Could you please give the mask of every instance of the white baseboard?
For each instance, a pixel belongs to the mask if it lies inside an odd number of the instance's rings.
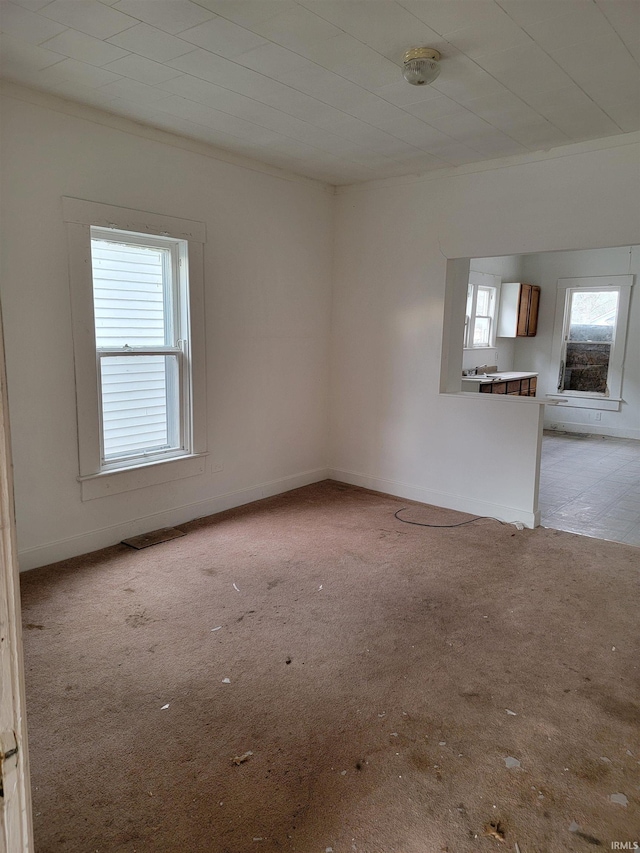
[[[440,492],[405,483],[337,469],[330,469],[328,476],[332,479],[410,500],[480,516],[497,518],[502,521],[511,522],[518,521],[530,528],[538,526],[540,522],[540,511],[533,512],[458,495]]]
[[[615,437],[619,438],[640,440],[640,429],[636,429],[629,427],[616,427],[602,426],[596,422],[585,423],[565,422],[558,422],[554,421],[551,423],[544,423],[544,430],[566,432]]]
[[[330,478],[328,469],[316,469],[221,495],[202,501],[145,516],[131,521],[98,529],[60,540],[20,550],[18,556],[20,571],[26,571],[116,544],[126,538],[161,528],[177,525],[282,493]]]

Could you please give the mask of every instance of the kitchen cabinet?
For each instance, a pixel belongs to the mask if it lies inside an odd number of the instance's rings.
[[[503,283],[501,287],[500,308],[497,330],[497,337],[530,337],[536,335],[540,295],[540,286],[523,283]]]
[[[495,380],[492,382],[484,384],[480,384],[479,391],[483,393],[500,394],[516,396],[526,396],[535,397],[537,388],[537,376],[529,376],[524,378],[512,379],[506,381]]]

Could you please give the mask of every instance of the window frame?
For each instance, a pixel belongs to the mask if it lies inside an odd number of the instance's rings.
[[[167,427],[173,421],[170,429],[177,434],[177,443],[167,448],[109,456],[105,454],[104,437],[104,406],[99,407],[100,421],[101,471],[117,470],[139,464],[188,455],[191,447],[191,406],[189,382],[190,366],[189,347],[190,337],[187,298],[189,284],[187,270],[188,266],[185,242],[176,239],[103,228],[92,226],[90,230],[91,243],[95,239],[105,242],[159,248],[168,251],[169,259],[163,258],[163,278],[169,280],[169,287],[163,287],[163,300],[165,308],[165,337],[169,324],[175,345],[107,347],[96,345],[97,388],[102,388],[102,360],[115,357],[134,358],[138,356],[176,356],[178,382],[177,401],[177,411],[167,410]]]
[[[71,198],[63,197],[63,216],[67,229],[76,384],[79,476],[83,501],[121,492],[204,473],[207,453],[204,303],[204,245],[206,234],[204,223]],[[104,464],[102,457],[102,418],[93,301],[93,274],[91,251],[92,228],[96,230],[170,239],[181,244],[182,307],[190,332],[183,348],[183,388],[190,411],[190,427],[185,448],[177,452],[157,454],[123,460],[118,464]]]
[[[496,344],[499,304],[501,277],[489,274],[477,272],[470,270],[465,305],[464,350],[484,350],[495,348]],[[473,335],[477,317],[487,317],[490,321],[489,340],[487,344],[473,345]],[[492,291],[493,311],[491,315],[481,315],[477,314],[478,289],[486,289]],[[469,300],[469,289],[472,289],[471,311],[467,315],[467,307]]]
[[[572,407],[611,410],[616,411],[620,409],[629,312],[631,289],[634,283],[634,275],[616,275],[558,279],[557,286],[556,315],[553,344],[552,363],[555,372],[555,392],[546,396],[554,399],[563,400]],[[558,390],[561,369],[566,346],[565,340],[572,294],[576,292],[615,292],[619,293],[617,315],[610,352],[606,392],[569,390]]]

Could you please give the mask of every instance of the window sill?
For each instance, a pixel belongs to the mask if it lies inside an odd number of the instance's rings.
[[[620,411],[622,399],[614,397],[596,397],[592,395],[588,395],[582,396],[578,394],[547,394],[546,398],[564,405],[564,407],[579,408],[607,411]]]
[[[200,453],[166,460],[150,462],[126,468],[102,472],[77,478],[81,486],[81,498],[83,502],[107,496],[199,475],[205,473],[207,453]]]
[[[459,391],[441,391],[440,396],[451,398],[455,397],[469,400],[502,402],[511,405],[520,405],[518,404],[530,405],[534,404],[540,406],[548,405],[551,401],[542,399],[539,397],[531,397],[523,395],[491,394],[466,392],[461,390]]]

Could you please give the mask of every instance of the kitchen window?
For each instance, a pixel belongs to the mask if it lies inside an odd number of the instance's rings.
[[[610,288],[599,290],[591,288],[586,289],[570,288],[567,292],[562,356],[558,390],[607,394],[611,352],[614,345],[620,289]]]
[[[203,252],[204,230],[203,224],[72,199],[62,200],[68,230],[74,340],[80,474],[83,500],[203,473],[206,445],[204,359]]]
[[[496,315],[498,295],[497,277],[490,275],[471,271],[469,277],[465,323],[465,336],[464,347],[469,349],[494,347],[496,335]]]
[[[580,408],[601,408],[617,410],[620,404],[629,306],[633,276],[622,276],[573,278],[558,280],[558,297],[554,351],[554,360],[558,366],[557,395],[551,395],[570,401],[570,405]]]

